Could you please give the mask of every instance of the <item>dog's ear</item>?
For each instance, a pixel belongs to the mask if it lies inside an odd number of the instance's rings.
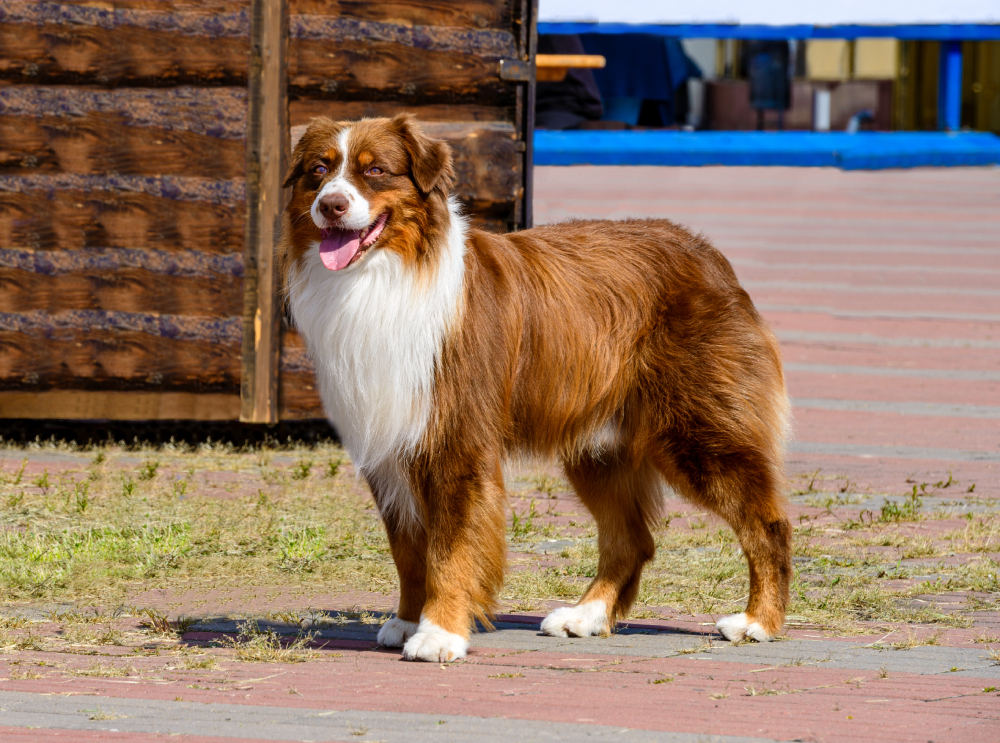
[[[405,113],[395,116],[389,123],[399,134],[407,150],[414,180],[421,192],[426,195],[437,189],[447,195],[450,191],[454,178],[451,150],[448,144],[444,141],[432,139],[423,132],[412,114]]]
[[[304,149],[301,138],[292,154],[290,163],[282,184],[282,188],[288,188],[294,185],[304,174]]]

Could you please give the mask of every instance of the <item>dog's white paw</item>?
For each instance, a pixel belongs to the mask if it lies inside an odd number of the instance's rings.
[[[406,660],[421,660],[431,662],[450,662],[465,657],[469,644],[466,639],[458,635],[447,631],[426,619],[422,619],[415,634],[404,643],[402,656]]]
[[[760,642],[770,642],[774,637],[768,634],[760,624],[755,622],[749,622],[745,613],[724,616],[716,624],[716,628],[729,642],[740,642],[747,639],[751,639]]]
[[[557,609],[548,615],[541,624],[541,631],[545,634],[558,637],[584,637],[598,635],[609,635],[609,626],[606,603],[600,599],[571,607],[565,607]]]
[[[416,623],[393,617],[383,624],[378,633],[377,638],[378,644],[384,647],[400,647],[417,632],[418,626]]]

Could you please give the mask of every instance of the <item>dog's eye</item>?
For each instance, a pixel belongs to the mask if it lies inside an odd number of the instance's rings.
[[[319,164],[314,167],[312,172],[317,175],[324,175],[329,172],[327,167],[323,164]]]
[[[373,166],[366,171],[365,175],[370,176],[378,176],[383,174],[384,172],[382,169],[376,166]]]

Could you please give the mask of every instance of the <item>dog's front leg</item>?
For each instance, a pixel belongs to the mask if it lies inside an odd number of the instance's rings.
[[[426,560],[427,542],[425,529],[420,524],[402,523],[391,514],[383,518],[400,582],[400,598],[396,616],[388,620],[378,632],[377,640],[380,645],[387,647],[402,647],[406,641],[416,634],[426,596]]]
[[[503,480],[498,461],[484,474],[478,461],[465,468],[452,461],[429,465],[420,479],[420,495],[425,505],[427,542],[426,563],[426,597],[416,634],[404,644],[403,659],[437,662],[450,662],[465,656],[473,617],[493,613],[496,595],[502,586],[506,552]]]

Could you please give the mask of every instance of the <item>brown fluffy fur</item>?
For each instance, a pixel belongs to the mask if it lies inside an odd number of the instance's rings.
[[[423,616],[449,631],[468,638],[472,616],[492,613],[505,569],[505,495],[500,463],[523,453],[560,457],[570,482],[599,525],[599,572],[581,600],[603,599],[614,619],[626,617],[636,595],[642,568],[655,552],[650,525],[658,513],[664,481],[684,497],[724,518],[736,532],[749,563],[751,587],[746,616],[774,635],[783,624],[791,573],[791,529],[783,508],[783,448],[788,410],[778,345],[724,257],[703,239],[666,220],[571,221],[502,236],[469,229],[466,246],[463,307],[437,358],[432,415],[420,447],[404,465],[423,523],[410,530],[388,515],[386,525],[402,588],[398,617],[415,623]],[[374,250],[394,250],[431,282],[448,222],[446,200],[453,175],[447,146],[426,138],[410,116],[352,122],[350,165],[358,173],[374,158],[386,163],[392,176],[374,185],[355,180],[363,195],[392,216]],[[337,167],[336,134],[343,125],[319,118],[297,146],[287,182],[295,187],[286,215],[281,262],[285,273],[319,237],[307,211],[323,179],[309,173],[310,163],[324,157]],[[618,445],[603,449],[592,444],[596,433],[611,420],[618,427]]]

